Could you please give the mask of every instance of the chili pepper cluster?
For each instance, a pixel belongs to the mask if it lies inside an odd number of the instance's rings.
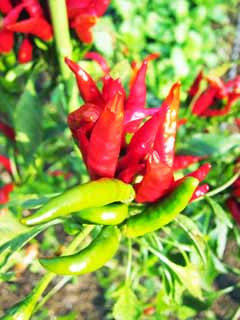
[[[160,108],[146,108],[146,87],[145,80],[148,64],[150,60],[157,57],[157,55],[151,55],[144,60],[132,79],[128,97],[119,79],[113,79],[107,72],[102,79],[103,84],[101,92],[92,77],[76,63],[66,57],[66,62],[76,77],[80,93],[85,104],[68,115],[68,123],[74,137],[81,151],[86,165],[92,179],[97,179],[102,177],[117,178],[127,183],[131,183],[134,187],[136,194],[135,200],[140,203],[157,201],[175,188],[183,178],[175,182],[174,175],[175,170],[183,169],[203,158],[187,155],[175,156],[175,141],[177,129],[180,89],[179,81],[173,85]],[[209,163],[203,165],[196,171],[189,174],[201,181],[205,178],[210,168]],[[198,186],[193,196],[193,199],[208,192],[208,185]]]
[[[189,101],[193,101],[192,109],[192,113],[198,116],[202,117],[206,117],[223,116],[228,114],[236,100],[240,98],[240,76],[235,77],[235,78],[225,82],[220,78],[215,76],[205,76],[201,70],[195,80],[189,91]],[[205,83],[207,86],[203,91],[200,87]]]
[[[24,63],[28,62],[32,60],[33,45],[31,39],[34,36],[39,38],[44,41],[48,41],[52,39],[53,35],[52,28],[49,22],[46,17],[46,14],[43,9],[38,0],[24,0],[15,2],[8,0],[0,0],[0,11],[3,15],[0,31],[0,53],[8,53],[13,49],[14,45],[14,33],[23,33],[25,36],[19,46],[18,53],[18,59],[19,63]]]

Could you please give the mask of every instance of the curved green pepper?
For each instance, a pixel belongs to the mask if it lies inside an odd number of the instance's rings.
[[[167,224],[173,220],[187,205],[192,196],[192,195],[199,183],[198,179],[191,177],[187,177],[171,194],[167,196],[161,201],[152,206],[148,207],[144,212],[131,217],[126,220],[126,224],[122,226],[122,231],[124,235],[130,238],[141,236],[145,234],[156,230]]]
[[[135,193],[132,186],[116,179],[103,178],[98,180],[90,182],[74,187],[53,199],[49,200],[49,202],[38,210],[31,216],[21,219],[22,223],[29,226],[35,225],[47,222],[62,216],[65,216],[78,211],[94,207],[100,207],[115,202],[120,202],[129,203],[134,199]]]
[[[57,274],[64,275],[79,275],[92,272],[98,269],[104,265],[107,261],[111,259],[116,252],[118,248],[120,239],[120,233],[119,229],[115,226],[105,226],[101,231],[97,237],[85,248],[79,252],[75,254],[71,255],[52,258],[43,258],[39,260],[43,267],[52,272]]]
[[[73,214],[73,218],[83,223],[87,223],[105,225],[117,225],[124,221],[127,218],[128,214],[128,205],[124,204],[110,204],[105,206],[93,208],[82,210],[80,212],[76,213]]]

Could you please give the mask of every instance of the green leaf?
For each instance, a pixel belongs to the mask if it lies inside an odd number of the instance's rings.
[[[25,228],[24,231],[14,237],[0,246],[0,270],[3,268],[8,260],[15,252],[21,248],[32,239],[41,232],[48,228],[49,227],[58,223],[59,223],[59,220],[55,220],[50,222],[43,225],[38,226],[31,228]]]
[[[42,135],[42,109],[40,103],[39,97],[37,96],[34,84],[34,78],[33,74],[29,79],[26,84],[25,89],[18,102],[16,108],[15,119],[15,123],[16,137],[18,148],[27,161],[31,160],[34,156],[35,152],[41,141]]]
[[[204,238],[204,236],[200,231],[197,225],[189,218],[188,217],[181,214],[176,218],[176,221],[183,229],[188,235],[192,240],[194,245],[198,252],[204,264],[206,263],[206,257],[205,252],[206,242]]]
[[[188,152],[191,154],[202,156],[200,155],[212,155],[217,156],[222,155],[230,150],[235,147],[240,146],[240,135],[239,133],[233,134],[230,136],[223,135],[219,134],[210,134],[198,133],[200,134],[196,134],[192,137],[186,141],[186,143],[182,150],[183,151],[187,153]]]
[[[120,290],[120,295],[115,305],[114,304],[113,313],[114,319],[119,320],[135,320],[139,319],[140,309],[139,303],[137,299],[137,298],[128,284],[127,284]]]
[[[211,198],[207,197],[206,198],[208,202],[211,206],[216,216],[220,221],[223,224],[230,228],[233,228],[232,222],[229,216],[217,202]]]

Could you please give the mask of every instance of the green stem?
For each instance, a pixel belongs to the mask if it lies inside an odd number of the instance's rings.
[[[130,278],[131,273],[132,259],[132,243],[131,239],[128,239],[128,258],[126,272],[126,282],[128,282]]]
[[[229,187],[238,179],[240,175],[240,171],[238,171],[234,176],[221,186],[205,194],[205,195],[198,198],[191,202],[196,202],[201,200],[205,198],[203,197],[211,197],[223,191]]]
[[[51,16],[52,23],[53,27],[57,53],[58,58],[61,72],[62,74],[63,80],[69,80],[71,72],[64,62],[64,57],[71,57],[72,53],[72,49],[70,37],[68,19],[67,15],[66,0],[49,0],[49,5]]]

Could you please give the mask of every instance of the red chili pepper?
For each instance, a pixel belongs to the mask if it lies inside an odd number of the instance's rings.
[[[208,184],[204,184],[199,186],[198,186],[194,192],[192,197],[190,201],[192,201],[196,199],[205,195],[209,190],[209,186]]]
[[[1,155],[0,156],[0,164],[10,173],[12,173],[11,164],[9,158],[5,157],[7,156]]]
[[[110,75],[105,75],[102,80],[103,82],[102,96],[105,103],[112,99],[116,94],[118,91],[122,92],[125,101],[125,91],[123,87],[122,86],[120,79],[114,79],[109,76]]]
[[[160,125],[155,139],[154,148],[158,153],[161,161],[165,163],[170,167],[174,166],[173,165],[175,146],[175,142],[177,126],[177,121],[179,105],[180,97],[180,89],[181,83],[177,81],[172,87],[166,99],[164,100],[162,109],[164,105],[168,106],[164,121]]]
[[[209,163],[205,163],[196,170],[195,171],[188,174],[185,176],[190,176],[195,178],[199,180],[200,182],[205,179],[205,178],[208,174],[211,168],[211,164]]]
[[[200,84],[203,78],[203,73],[201,69],[193,83],[188,92],[189,94],[189,96],[193,97],[197,94],[198,90],[199,92]]]
[[[4,16],[3,23],[3,27],[5,28],[14,23],[18,20],[19,17],[22,10],[23,10],[24,6],[23,4],[20,4],[11,9],[5,17]]]
[[[90,14],[99,17],[103,15],[107,9],[108,5],[109,7],[110,0],[86,0],[82,1],[76,0],[67,0],[67,8],[69,17],[72,18],[80,14]]]
[[[78,37],[82,42],[87,43],[92,43],[93,39],[93,37],[92,33],[90,29],[95,25],[97,21],[95,16],[85,14],[83,15],[78,15],[71,24],[70,26],[75,29],[76,32]]]
[[[192,109],[192,113],[196,115],[200,115],[210,107],[213,103],[217,93],[217,88],[211,86],[205,90],[200,96],[194,104]]]
[[[185,168],[186,168],[192,164],[197,162],[205,158],[205,157],[194,156],[190,155],[176,155],[174,158],[174,162],[173,169],[174,171],[181,170]]]
[[[11,183],[5,185],[1,188],[0,189],[0,204],[4,204],[8,202],[9,200],[9,194],[13,191],[14,185]]]
[[[211,86],[216,88],[217,90],[217,95],[216,93],[217,98],[222,99],[226,97],[227,95],[227,91],[223,82],[219,77],[211,75],[207,75],[209,76],[205,76],[205,78]]]
[[[32,54],[33,48],[32,44],[28,38],[25,38],[22,42],[19,49],[18,54],[18,61],[21,65],[22,64],[26,63],[32,60]]]
[[[226,203],[227,207],[235,221],[240,225],[240,206],[238,202],[233,198],[232,197],[228,199]]]
[[[126,183],[132,183],[135,176],[141,174],[143,171],[145,167],[145,164],[141,163],[140,164],[136,163],[129,163],[128,167],[127,167],[118,174],[117,177],[119,179]]]
[[[99,106],[103,106],[104,105],[102,97],[94,81],[87,72],[84,71],[78,64],[67,58],[65,58],[65,61],[69,67],[73,72],[75,75],[80,93],[82,98],[86,102],[95,104]]]
[[[156,150],[154,150],[149,156],[147,160],[146,169],[143,179],[140,183],[135,185],[136,195],[136,201],[141,203],[146,202],[153,202],[157,200],[164,195],[168,191],[173,179],[172,168],[163,162],[161,160]]]
[[[146,86],[145,81],[146,77],[146,73],[149,61],[158,57],[160,55],[158,54],[152,54],[145,58],[143,62],[136,75],[131,87],[130,92],[125,105],[125,112],[124,121],[125,125],[133,120],[142,119],[147,116],[153,114],[157,111],[154,109],[149,109],[145,108],[146,98]]]
[[[36,36],[45,41],[48,41],[52,39],[53,35],[53,33],[51,25],[43,18],[38,16],[36,17],[30,18],[7,26],[7,29],[14,32],[19,32],[23,33],[32,34]]]
[[[84,56],[84,58],[96,61],[100,66],[104,73],[104,74],[108,74],[110,71],[110,69],[107,63],[107,62],[103,56],[96,52],[92,51],[93,52],[87,52]]]
[[[12,8],[12,6],[10,0],[0,0],[0,12],[4,13],[2,14],[7,14]]]
[[[136,163],[141,160],[146,156],[148,152],[150,152],[156,136],[158,129],[160,125],[165,119],[166,111],[167,113],[166,106],[164,106],[148,120],[143,124],[143,126],[138,129],[133,136],[127,148],[127,152],[125,156],[119,161],[118,169],[120,170],[127,167],[129,163],[136,162]]]
[[[89,171],[99,177],[113,177],[115,173],[118,159],[120,151],[121,141],[123,129],[123,106],[124,98],[122,92],[118,92],[113,99],[108,102],[105,107],[103,111],[95,125],[91,134],[88,148],[87,165]]]
[[[43,17],[44,15],[42,8],[39,2],[39,0],[23,0],[23,4],[25,5],[25,8],[28,13],[31,17]]]
[[[14,129],[0,120],[0,132],[2,132],[5,136],[9,138],[9,139],[14,141],[15,139],[15,134]],[[0,36],[0,40],[1,42],[1,38]]]
[[[239,187],[235,189],[234,189],[232,193],[233,193],[233,194],[236,198],[240,198],[240,187]]]
[[[13,33],[7,30],[3,30],[1,31],[0,32],[0,53],[7,53],[11,51],[14,45],[14,37]]]

